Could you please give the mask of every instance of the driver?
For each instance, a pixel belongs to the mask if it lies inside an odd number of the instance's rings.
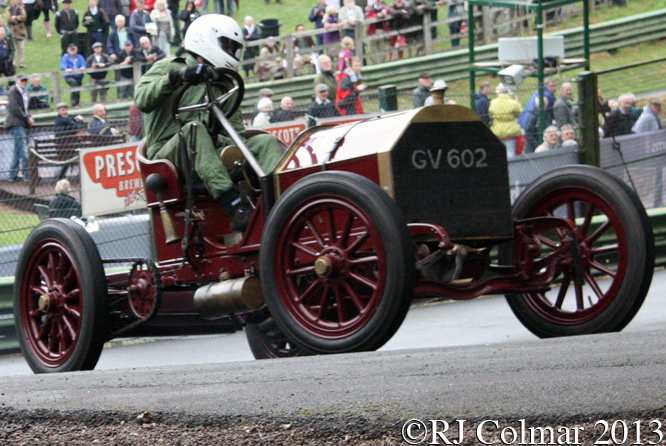
[[[206,101],[205,80],[216,81],[213,88],[216,98],[233,88],[232,81],[224,76],[220,79],[213,67],[223,67],[237,71],[243,42],[243,33],[239,25],[231,18],[217,14],[208,14],[197,19],[189,26],[183,43],[187,54],[186,58],[172,57],[158,61],[139,81],[134,98],[137,107],[146,114],[144,118],[144,127],[147,139],[147,158],[152,159],[169,159],[181,174],[185,171],[185,153],[181,150],[177,126],[171,111],[174,92],[186,81],[194,85],[186,91],[180,102],[181,106],[200,104]],[[211,135],[205,125],[209,113],[205,111],[181,113],[182,130],[187,139],[192,124],[197,124],[195,172],[205,185],[210,194],[221,204],[224,211],[230,218],[232,231],[243,231],[249,222],[252,212],[250,207],[242,203],[228,172],[219,158],[223,148],[235,143],[223,128]],[[278,141],[273,135],[263,134],[247,140],[246,145],[255,156],[264,171],[269,172],[274,168],[281,156],[281,149]],[[228,119],[236,131],[245,140],[245,132],[240,109]],[[232,99],[222,105],[223,112],[228,109]]]

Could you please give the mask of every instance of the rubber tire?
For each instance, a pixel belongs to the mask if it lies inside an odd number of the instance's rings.
[[[101,259],[95,243],[82,226],[68,219],[57,219],[45,220],[33,230],[24,244],[19,256],[14,289],[14,314],[19,343],[28,364],[35,373],[52,373],[94,369],[103,348],[106,333],[107,307],[107,296],[106,279]],[[39,257],[39,248],[46,243],[57,243],[71,258],[73,267],[77,270],[80,283],[80,298],[82,307],[79,332],[72,351],[62,363],[56,365],[48,363],[41,359],[28,338],[22,314],[22,293],[28,279],[31,258],[35,252]]]
[[[376,350],[386,343],[396,332],[405,318],[412,300],[416,277],[414,248],[404,217],[395,202],[375,183],[359,175],[347,172],[338,171],[316,173],[300,180],[290,187],[274,206],[265,223],[260,252],[260,275],[264,294],[270,313],[284,334],[299,346],[314,353],[327,354]],[[377,230],[385,253],[386,275],[382,277],[384,288],[375,310],[364,325],[352,333],[333,339],[311,333],[301,326],[284,306],[275,277],[275,264],[279,259],[274,258],[281,235],[289,218],[300,210],[305,203],[317,197],[340,197],[360,207]]]
[[[533,309],[529,302],[530,298],[527,294],[506,296],[512,311],[528,330],[542,338],[579,335],[620,331],[631,321],[642,305],[650,286],[654,268],[654,241],[650,221],[638,196],[623,182],[607,172],[591,166],[567,166],[548,173],[534,181],[519,197],[513,207],[513,218],[518,219],[525,218],[538,203],[549,194],[554,195],[559,191],[574,188],[582,188],[597,194],[610,205],[617,215],[625,235],[625,243],[627,247],[626,272],[614,298],[601,312],[591,319],[575,324],[560,324],[544,318]],[[501,257],[508,258],[506,249]]]
[[[275,341],[276,336],[282,340],[284,335],[279,329],[274,319],[269,317],[268,319],[260,323],[248,323],[245,327],[245,332],[251,352],[256,360],[269,359],[286,358],[312,355],[313,354],[288,341],[287,345],[276,346]]]

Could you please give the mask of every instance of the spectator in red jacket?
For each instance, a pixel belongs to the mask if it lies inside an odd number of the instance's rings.
[[[359,95],[367,88],[362,82],[362,74],[361,76],[362,65],[361,60],[357,57],[352,57],[351,68],[348,68],[338,75],[338,88],[336,98],[336,107],[342,116],[358,114],[363,114],[363,106]]]
[[[385,61],[386,55],[389,49],[388,43],[385,34],[389,32],[389,26],[388,21],[384,21],[377,23],[368,24],[367,35],[377,37],[369,41],[370,54],[370,58],[374,64],[382,63]],[[374,0],[373,4],[367,7],[366,20],[377,19],[383,19],[390,16],[388,7],[384,4],[383,0]]]

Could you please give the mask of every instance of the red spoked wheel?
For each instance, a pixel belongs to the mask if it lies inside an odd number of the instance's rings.
[[[130,308],[134,315],[140,319],[147,318],[156,312],[159,307],[160,279],[156,269],[151,269],[151,266],[144,261],[137,261],[131,268],[128,279],[128,291]]]
[[[104,272],[99,254],[93,241],[85,230],[73,221],[64,219],[51,219],[42,223],[31,233],[23,247],[19,258],[14,293],[14,310],[19,342],[27,362],[35,373],[58,372],[93,369],[101,353],[104,341],[106,310],[106,292]]]
[[[261,278],[269,310],[284,334],[304,348],[321,353],[375,350],[385,343],[397,330],[404,319],[413,295],[415,258],[407,226],[396,204],[374,183],[357,175],[344,172],[332,172],[312,175],[294,184],[278,202],[268,218],[262,240],[261,261]]]
[[[273,319],[269,317],[268,319],[260,323],[248,323],[245,328],[245,331],[249,346],[255,359],[266,359],[285,358],[310,355],[313,354],[296,345],[288,339],[281,331]]]
[[[644,209],[635,193],[611,175],[599,169],[582,166],[571,166],[551,172],[537,180],[521,195],[514,206],[514,216],[519,219],[542,216],[551,216],[568,219],[575,228],[575,238],[564,230],[549,230],[536,234],[542,257],[554,263],[559,274],[548,292],[508,296],[508,301],[515,314],[528,329],[540,337],[549,337],[618,331],[628,324],[641,306],[651,282],[654,264],[654,245],[651,226]],[[523,250],[515,249],[516,256]]]

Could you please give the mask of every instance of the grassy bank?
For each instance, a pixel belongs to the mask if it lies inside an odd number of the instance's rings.
[[[297,24],[304,24],[307,29],[313,29],[313,24],[308,21],[309,11],[316,2],[312,0],[285,0],[282,5],[276,4],[273,0],[267,5],[261,0],[240,0],[240,9],[233,15],[237,21],[242,24],[244,16],[249,15],[253,16],[256,24],[262,19],[272,18],[279,19],[283,24],[280,31],[282,35],[292,32]],[[33,29],[36,40],[26,42],[26,55],[27,73],[42,73],[59,70],[60,56],[60,38],[54,31],[53,37],[47,39],[42,15],[33,25]],[[649,11],[666,8],[666,0],[629,1],[627,7],[622,8],[605,6],[596,8],[592,15],[592,23],[596,23]],[[563,28],[571,28],[582,24],[582,20],[579,16],[555,27],[549,27],[547,31]],[[81,20],[87,7],[87,2],[83,0],[74,0],[73,8],[78,10]],[[448,33],[448,27],[440,26],[440,33]],[[209,4],[209,10],[213,12],[213,0]],[[79,26],[79,32],[85,32],[85,27]],[[440,12],[440,19],[445,18],[445,12]],[[111,95],[115,95],[115,91],[110,91]],[[54,23],[53,15],[50,22]],[[182,8],[185,2],[181,1]]]

